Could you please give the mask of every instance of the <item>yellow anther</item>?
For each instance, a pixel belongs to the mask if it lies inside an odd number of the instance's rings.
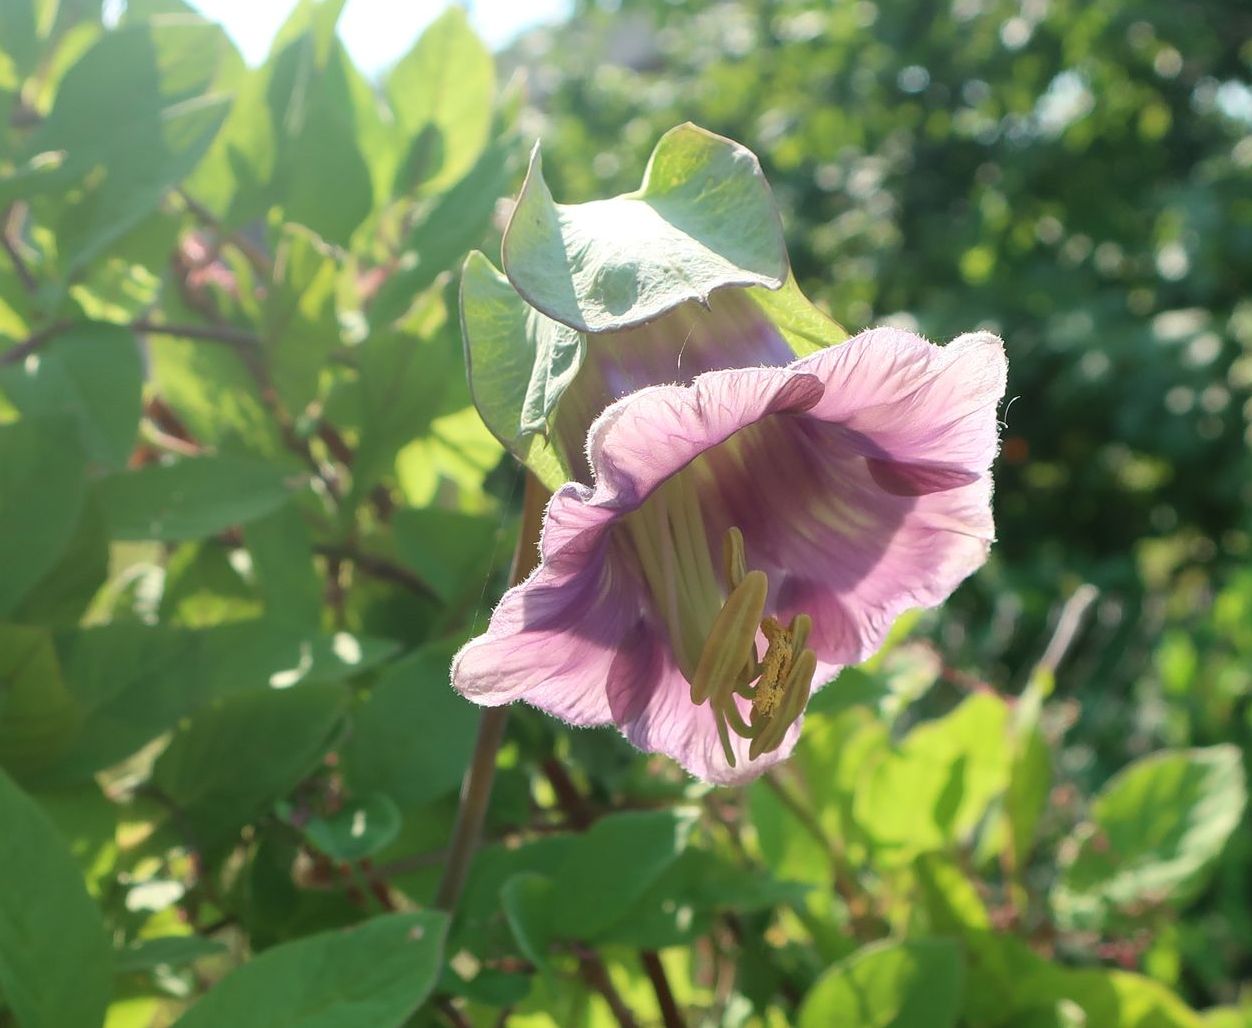
[[[763,753],[771,752],[780,746],[789,728],[802,714],[807,704],[816,667],[816,654],[811,650],[804,650],[796,659],[787,680],[781,689],[782,703],[781,707],[765,726],[763,730],[753,738],[749,750],[749,759],[755,759]]]
[[[731,593],[716,618],[702,649],[691,683],[691,701],[698,705],[712,695],[717,704],[730,697],[751,661],[757,628],[762,616],[768,589],[768,579],[762,571],[747,572]]]
[[[783,697],[783,687],[790,672],[794,652],[792,633],[773,617],[769,616],[762,621],[761,628],[769,646],[761,663],[761,674],[753,704],[754,718],[772,716]]]
[[[731,768],[737,764],[730,732],[750,741],[749,760],[777,749],[805,708],[816,669],[816,654],[804,648],[813,625],[808,615],[796,614],[786,628],[775,616],[763,617],[769,582],[763,571],[748,571],[743,533],[732,525],[723,538],[723,557],[728,595],[705,640],[691,684],[691,699],[696,705],[708,700],[722,748]],[[758,627],[766,642],[765,656],[758,658],[756,639]],[[747,719],[740,710],[738,697],[752,703]]]

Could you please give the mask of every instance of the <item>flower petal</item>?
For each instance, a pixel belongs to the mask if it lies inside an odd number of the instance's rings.
[[[765,769],[788,758],[799,737],[802,718],[790,727],[779,748],[750,761],[748,755],[750,741],[730,732],[730,741],[736,756],[736,765],[731,768],[722,747],[710,704],[692,705],[689,685],[673,659],[662,632],[642,633],[636,646],[626,653],[610,675],[608,695],[613,717],[633,745],[647,752],[665,753],[698,779],[722,785],[737,785],[758,777]],[[746,719],[750,705],[738,698],[741,713]]]
[[[958,468],[979,473],[989,468],[998,448],[998,423],[990,416],[1004,394],[1006,382],[1006,364],[1001,340],[988,333],[966,334],[941,348],[903,330],[881,328],[864,332],[843,344],[799,360],[793,367],[815,375],[828,387],[810,412],[817,419],[843,426],[866,455],[912,467],[934,464],[949,473]],[[917,477],[919,472],[903,472],[900,478]]]
[[[817,377],[785,368],[761,367],[710,372],[697,377],[691,386],[658,386],[638,391],[609,406],[593,425],[588,437],[588,456],[597,478],[591,503],[625,511],[637,508],[656,487],[708,449],[770,414],[803,412],[819,401],[823,388]]]
[[[487,632],[466,644],[452,661],[452,685],[470,700],[488,707],[522,700],[576,725],[601,725],[613,720],[605,688],[611,666],[644,617],[645,599],[631,568],[613,553],[605,531],[614,514],[585,504],[586,488],[570,484],[557,492],[548,506],[541,548],[544,561],[526,581],[508,591],[493,613]]]

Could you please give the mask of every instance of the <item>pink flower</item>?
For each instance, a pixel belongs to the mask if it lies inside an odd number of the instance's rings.
[[[794,749],[810,689],[874,652],[901,611],[937,604],[984,561],[993,537],[990,467],[998,446],[997,408],[1006,384],[1001,342],[988,334],[966,335],[941,348],[903,330],[877,329],[789,364],[704,371],[687,384],[646,386],[615,401],[594,420],[586,441],[592,484],[569,482],[554,494],[546,515],[539,568],[501,600],[485,634],[469,642],[453,661],[452,682],[463,695],[484,706],[524,701],[578,726],[615,723],[637,748],[668,754],[699,779],[730,784],[753,778]]]

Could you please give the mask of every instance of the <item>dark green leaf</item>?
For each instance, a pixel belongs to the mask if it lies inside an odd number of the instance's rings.
[[[0,625],[0,764],[19,777],[30,775],[55,762],[69,747],[77,734],[84,716],[82,706],[66,687],[49,630],[43,628]]]
[[[398,510],[393,519],[397,555],[447,604],[480,594],[494,553],[505,546],[497,543],[500,526],[498,517],[472,515],[432,508]]]
[[[321,621],[322,584],[314,565],[311,539],[308,529],[294,501],[290,501],[272,513],[252,521],[245,529],[245,538],[259,589],[265,603],[267,618],[304,629],[316,629]]]
[[[180,729],[155,764],[152,782],[180,812],[180,822],[188,826],[199,843],[210,848],[228,839],[231,834],[292,788],[315,767],[330,743],[346,709],[347,693],[337,685],[303,685],[292,689],[259,691],[238,695],[197,713],[186,727]]]
[[[236,622],[200,632],[130,624],[117,624],[62,634],[56,640],[67,687],[84,711],[82,726],[67,754],[40,775],[40,782],[71,783],[118,762],[183,718],[218,699],[232,695],[345,680],[389,656],[395,645],[342,633],[327,637],[295,630],[283,624],[264,621]]]
[[[0,426],[0,569],[0,616],[12,610],[27,592],[54,565],[72,539],[84,499],[84,461],[75,424],[64,419],[26,418],[13,424]]]
[[[404,238],[398,260],[372,302],[369,311],[371,322],[377,325],[387,324],[401,317],[419,295],[431,286],[442,273],[450,271],[465,253],[480,242],[489,230],[496,200],[508,190],[514,168],[512,139],[493,141],[459,182],[440,195],[421,204]]]
[[[426,998],[439,976],[447,918],[438,912],[384,914],[348,931],[318,934],[268,950],[226,977],[177,1022],[177,1028],[343,1028],[399,1028]]]
[[[112,536],[121,539],[182,540],[208,536],[273,512],[286,501],[295,483],[284,469],[243,457],[205,456],[111,475],[100,482],[96,492]]]
[[[145,971],[161,966],[178,967],[189,965],[206,956],[214,956],[226,952],[226,948],[221,942],[195,935],[176,935],[146,939],[115,953],[115,968],[118,973]]]
[[[24,364],[3,368],[0,385],[18,409],[28,416],[64,416],[78,424],[83,449],[87,456],[114,471],[124,467],[133,448],[141,412],[142,368],[134,334],[118,326],[103,324],[76,327],[62,334]]]
[[[584,835],[578,837],[563,861],[552,869],[551,878],[559,886],[549,909],[553,932],[567,938],[594,940],[633,909],[634,904],[683,851],[694,820],[689,815],[673,810],[616,814],[597,821]]]
[[[89,493],[72,537],[56,562],[28,592],[13,612],[14,621],[67,625],[77,624],[83,613],[107,578],[109,570],[109,541],[99,506]]]
[[[341,862],[354,862],[373,855],[387,846],[394,840],[401,827],[401,813],[389,796],[380,793],[361,799],[348,800],[341,809],[330,815],[312,817],[303,826],[304,834],[311,844],[332,859]]]
[[[263,330],[272,378],[286,409],[298,415],[318,394],[319,376],[340,339],[335,303],[335,290],[338,268],[332,253],[315,235],[296,226],[287,229],[279,246],[275,264],[275,280],[268,285],[263,310]]]
[[[0,991],[21,1028],[100,1028],[110,993],[111,953],[99,912],[85,890],[79,869],[53,825],[37,805],[0,770],[0,880],[4,881],[5,899],[0,906]]]
[[[354,791],[363,795],[382,791],[406,809],[416,808],[456,789],[473,749],[479,710],[459,696],[450,686],[449,663],[455,647],[444,642],[426,647],[391,665],[374,685],[369,697],[354,713],[352,734],[344,749],[345,769]]]

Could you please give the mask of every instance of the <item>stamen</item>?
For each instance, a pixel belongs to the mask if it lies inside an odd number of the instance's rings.
[[[813,624],[806,614],[796,614],[786,628],[773,616],[762,617],[769,581],[761,570],[748,571],[743,536],[739,529],[732,526],[723,538],[723,557],[727,586],[731,592],[704,644],[690,692],[694,704],[708,700],[722,747],[730,767],[736,766],[736,758],[729,732],[750,740],[749,760],[777,749],[806,706],[816,668],[816,653],[804,648]],[[758,659],[755,638],[759,628],[767,643],[764,657]],[[752,703],[747,719],[740,710],[737,696]]]
[[[728,587],[733,590],[743,579],[747,571],[745,550],[742,533],[736,526],[731,526],[727,531],[723,541],[723,556]]]
[[[768,646],[762,665],[761,675],[753,705],[753,716],[770,717],[782,699],[782,688],[791,668],[793,650],[791,636],[774,617],[768,616],[761,623],[761,629],[767,640]]]
[[[763,612],[768,589],[768,580],[764,572],[754,571],[746,574],[740,583],[731,593],[715,620],[701,652],[695,673],[691,680],[691,701],[698,705],[715,692],[720,700],[728,697],[735,687],[740,676],[752,658],[756,629]]]
[[[783,699],[781,707],[765,726],[763,731],[753,739],[749,748],[749,759],[755,759],[763,753],[771,752],[781,744],[788,729],[800,717],[807,703],[816,666],[816,655],[812,650],[805,650],[796,661],[791,674],[781,690]]]

